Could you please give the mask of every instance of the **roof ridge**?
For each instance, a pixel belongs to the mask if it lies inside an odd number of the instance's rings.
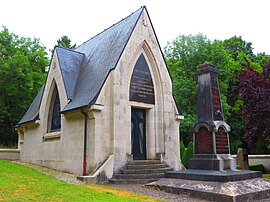
[[[119,61],[131,36],[142,13],[144,12],[145,8],[143,5],[142,7],[112,26],[80,45],[77,50],[85,53],[86,59],[83,63],[79,75],[78,79],[75,85],[75,90],[74,99],[70,103],[66,105],[62,112],[64,112],[87,106],[95,101],[111,70],[115,68]],[[102,55],[108,57],[110,54],[109,63],[102,60],[97,64],[98,57],[97,56],[97,52]],[[86,88],[84,83],[91,77],[91,80],[96,82],[91,84],[91,90],[89,86]],[[110,43],[106,43],[110,40],[114,42],[121,43],[116,46]],[[97,40],[101,37],[108,34],[103,40]],[[101,47],[97,48],[96,47],[97,44],[103,44]],[[120,32],[121,37],[114,37],[116,33],[118,36]],[[111,48],[114,50],[112,56],[110,53]],[[113,35],[113,39],[108,38],[109,36],[112,37]],[[94,76],[96,78],[92,78]]]
[[[57,45],[55,45],[55,48],[59,48],[73,52],[78,53],[84,55],[84,53],[74,50],[64,47]]]
[[[144,9],[146,8],[145,6],[141,6],[140,8],[133,12],[129,15],[116,23],[115,23],[109,27],[105,29],[99,33],[89,39],[78,46],[75,48],[77,49],[81,46],[93,39],[95,38],[106,31],[112,28],[118,24],[125,20],[135,13],[139,11],[140,9]]]

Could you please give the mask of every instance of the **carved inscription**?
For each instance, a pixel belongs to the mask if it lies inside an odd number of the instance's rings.
[[[211,83],[212,95],[213,107],[213,111],[214,115],[213,113],[214,120],[223,120],[222,109],[220,99],[220,95],[219,90],[218,83],[216,75],[211,75]]]
[[[213,154],[213,144],[212,135],[208,130],[206,127],[203,127],[199,129],[198,133],[195,134],[195,153],[198,154]]]
[[[154,89],[153,83],[150,71],[147,63],[145,59],[143,54],[141,54],[136,63],[132,74],[130,85],[130,101],[134,101],[146,103],[151,104],[155,104]]]
[[[217,154],[229,154],[229,150],[228,141],[227,135],[225,131],[222,127],[219,127],[218,131],[216,133],[216,148]]]

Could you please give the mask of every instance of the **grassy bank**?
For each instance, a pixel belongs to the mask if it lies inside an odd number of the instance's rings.
[[[32,168],[9,161],[1,160],[0,163],[0,201],[69,201],[128,201],[126,202],[133,201],[158,201],[158,200],[145,196],[121,190],[116,189],[109,187],[97,185],[74,185],[63,182],[52,178],[47,176],[42,173],[38,172]]]

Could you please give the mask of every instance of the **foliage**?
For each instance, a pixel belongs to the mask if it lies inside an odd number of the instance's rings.
[[[237,89],[244,103],[242,112],[244,121],[244,126],[245,130],[243,138],[245,139],[251,149],[260,149],[260,152],[267,152],[267,149],[264,145],[270,144],[269,134],[270,136],[270,106],[269,102],[270,98],[270,63],[262,67],[262,72],[257,71],[251,64],[247,59],[246,64],[242,64],[247,68],[240,72],[238,87]],[[258,147],[259,144],[262,147]]]
[[[183,141],[181,141],[180,146],[181,161],[183,165],[187,168],[188,168],[188,164],[189,160],[192,156],[194,152],[194,146],[192,141],[190,141],[187,148],[185,148]]]
[[[224,40],[224,43],[223,41],[226,50],[232,57],[235,61],[238,61],[239,59],[238,55],[240,54],[238,53],[243,53],[247,56],[251,56],[252,57],[254,56],[253,51],[252,44],[251,42],[247,42],[242,39],[241,36],[237,37],[238,36],[235,36],[229,39]]]
[[[9,32],[9,31],[6,27],[2,27],[2,31],[0,31],[0,145],[10,146],[16,144],[17,139],[17,135],[14,127],[22,117],[30,105],[33,99],[39,91],[45,80],[46,75],[45,72],[45,68],[48,64],[48,61],[46,57],[45,47],[41,45],[39,40],[21,37]]]
[[[69,39],[69,37],[65,35],[61,37],[57,40],[58,47],[59,46],[73,50],[76,48],[76,44],[71,45],[71,39]]]
[[[263,164],[249,164],[249,166],[250,170],[257,171],[259,171],[264,172],[264,168]]]
[[[263,178],[268,179],[270,180],[270,174],[263,174]]]
[[[182,160],[186,149],[184,144],[182,140],[180,143],[180,156],[182,162]]]
[[[221,97],[221,101],[223,109],[225,120],[231,127],[230,137],[231,149],[232,154],[237,152],[238,147],[246,147],[246,143],[243,139],[244,133],[244,123],[241,111],[244,103],[239,93],[235,90],[238,81],[237,76],[244,68],[241,63],[247,58],[251,61],[251,63],[256,70],[260,71],[262,65],[268,63],[270,56],[263,53],[261,53],[256,56],[253,52],[252,43],[244,41],[241,37],[235,37],[222,41],[218,40],[210,41],[202,33],[194,36],[192,35],[187,36],[183,35],[178,37],[166,46],[164,52],[166,60],[173,82],[173,91],[176,102],[185,118],[181,123],[181,140],[186,144],[192,140],[192,127],[196,120],[197,86],[197,80],[196,69],[205,62],[208,62],[216,66],[219,71],[219,82]]]
[[[94,185],[74,185],[59,181],[40,173],[35,170],[25,166],[15,163],[7,161],[0,161],[0,200],[7,201],[103,201],[150,201],[157,201],[156,199],[138,194],[130,192],[115,189],[110,187]]]
[[[185,144],[191,141],[192,133],[191,129],[196,119],[197,89],[197,80],[196,69],[202,64],[207,61],[208,62],[215,65],[219,70],[219,80],[221,92],[221,98],[225,119],[229,119],[232,111],[232,104],[230,104],[228,99],[231,88],[230,84],[236,82],[235,73],[237,70],[243,68],[238,63],[234,61],[230,54],[226,50],[222,41],[216,40],[212,42],[201,34],[194,36],[191,35],[187,36],[180,36],[171,43],[168,44],[164,51],[167,62],[173,81],[173,91],[176,101],[186,119],[181,122],[181,137]]]

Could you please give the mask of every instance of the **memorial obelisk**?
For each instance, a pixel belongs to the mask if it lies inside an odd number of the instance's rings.
[[[223,116],[223,112],[221,103],[218,79],[218,69],[212,65],[208,63],[203,63],[197,71],[198,79],[198,91],[197,114],[197,120],[193,128],[194,153],[193,157],[189,160],[189,169],[212,170],[231,170],[236,169],[236,163],[235,159],[231,156],[230,152],[229,139],[228,133],[230,129],[229,125],[225,122]]]

